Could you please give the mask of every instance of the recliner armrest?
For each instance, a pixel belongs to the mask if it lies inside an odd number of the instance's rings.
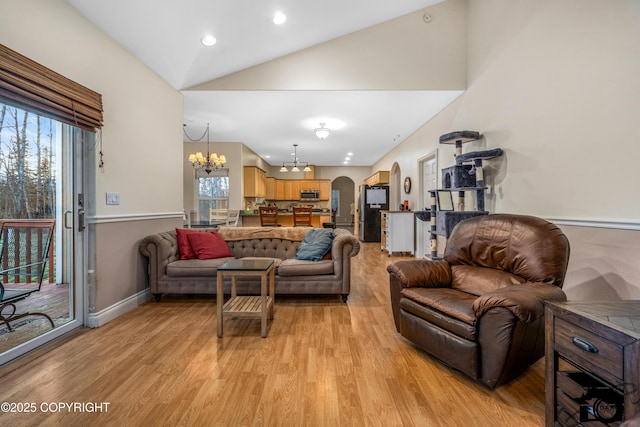
[[[478,319],[487,311],[496,307],[504,307],[511,311],[520,321],[529,323],[544,315],[544,301],[566,301],[566,294],[558,286],[546,283],[533,283],[527,282],[522,284],[507,287],[481,295],[473,302],[473,308]]]
[[[452,280],[452,275],[450,265],[444,260],[419,260],[411,260],[397,261],[388,265],[387,270],[390,274],[394,274],[397,278],[402,287],[450,287]]]

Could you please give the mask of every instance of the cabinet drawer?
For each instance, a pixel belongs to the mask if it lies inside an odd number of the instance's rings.
[[[622,347],[596,334],[564,320],[556,317],[554,330],[555,334],[555,347],[557,351],[571,357],[573,361],[589,369],[594,375],[601,375],[606,378],[611,382],[620,383],[623,377],[623,351]]]

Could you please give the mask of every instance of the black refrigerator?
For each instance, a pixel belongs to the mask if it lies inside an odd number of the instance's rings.
[[[361,185],[358,201],[358,216],[359,214],[358,235],[360,241],[367,242],[381,242],[381,218],[380,211],[389,209],[389,186],[375,186]]]

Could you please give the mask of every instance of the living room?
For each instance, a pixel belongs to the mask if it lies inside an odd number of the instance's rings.
[[[639,201],[631,187],[636,180],[634,162],[640,150],[633,140],[637,133],[635,112],[639,111],[638,4],[632,0],[613,2],[601,0],[554,2],[463,1],[449,0],[428,9],[435,19],[455,19],[463,42],[461,49],[464,93],[433,118],[369,167],[318,167],[316,178],[327,179],[348,175],[358,184],[377,170],[391,170],[395,165],[419,187],[419,159],[438,150],[439,168],[454,164],[453,148],[439,146],[438,137],[454,130],[479,130],[484,137],[472,149],[503,148],[505,156],[486,170],[489,188],[488,203],[491,212],[525,213],[548,219],[559,225],[571,241],[571,257],[564,288],[569,300],[628,300],[640,298],[640,286],[634,281],[640,271],[635,255],[640,248],[638,217]],[[191,151],[183,142],[184,96],[88,21],[65,1],[2,1],[0,43],[102,94],[104,105],[104,126],[101,132],[105,168],[95,173],[95,195],[118,190],[122,196],[120,206],[107,205],[99,199],[91,219],[96,244],[87,319],[100,329],[150,297],[137,245],[144,236],[182,226],[186,181],[193,176],[184,153]],[[214,146],[229,158],[230,180],[242,188],[242,165],[262,163],[258,156],[237,143],[215,142]],[[391,89],[402,89],[403,67],[396,68]],[[418,189],[406,195],[412,207],[420,207]],[[295,55],[266,65],[278,69],[296,59]],[[493,395],[480,392],[478,400],[490,406]],[[387,49],[401,52],[406,45],[401,39]],[[230,201],[240,207],[241,193],[235,192]],[[260,73],[259,67],[244,73],[248,78]],[[407,50],[405,61],[411,65],[414,51]],[[352,49],[371,49],[371,45],[358,45]],[[372,302],[389,303],[374,295]],[[323,315],[310,309],[308,315]]]

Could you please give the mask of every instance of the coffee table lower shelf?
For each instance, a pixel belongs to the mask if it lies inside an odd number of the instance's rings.
[[[223,315],[227,315],[238,318],[261,318],[262,312],[262,296],[237,296],[232,298],[224,304]],[[269,319],[273,319],[273,300],[270,295],[267,298],[267,310]]]

